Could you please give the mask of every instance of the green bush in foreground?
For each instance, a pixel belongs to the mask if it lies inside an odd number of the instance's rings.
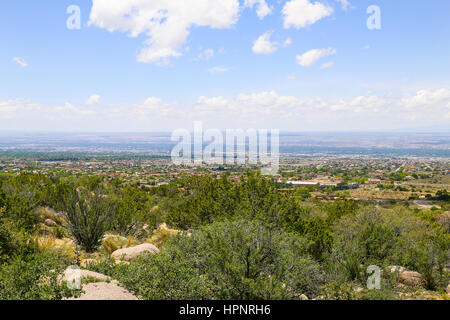
[[[358,280],[364,283],[365,279],[364,271],[367,266],[372,265],[383,267],[396,265],[420,272],[424,277],[427,289],[436,289],[447,286],[443,271],[450,258],[450,234],[437,225],[431,224],[415,215],[409,210],[401,208],[379,210],[364,210],[353,216],[344,217],[334,226],[335,244],[329,263],[336,269],[341,269],[344,279],[349,281]]]
[[[67,287],[65,283],[58,284],[58,276],[64,272],[65,268],[59,257],[46,254],[34,254],[26,257],[19,256],[13,259],[7,264],[0,265],[0,300],[61,300],[62,298],[71,297],[79,292],[71,290]]]
[[[16,253],[20,246],[20,241],[16,237],[11,228],[11,223],[6,223],[0,220],[0,264],[6,261],[12,256]]]
[[[241,220],[231,222],[219,222],[200,228],[191,236],[183,234],[172,239],[161,253],[154,255],[146,255],[129,265],[113,266],[96,266],[94,270],[106,272],[115,277],[131,291],[145,299],[294,299],[305,293],[310,296],[316,296],[323,281],[323,276],[317,263],[307,256],[307,245],[302,239],[287,233],[276,232],[269,230],[260,223]]]

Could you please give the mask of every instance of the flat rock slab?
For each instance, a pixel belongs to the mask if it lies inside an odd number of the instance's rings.
[[[91,278],[102,281],[108,281],[112,279],[108,276],[95,272],[87,270],[81,270],[81,277],[84,278]]]
[[[131,293],[125,289],[113,283],[101,282],[83,284],[83,289],[84,293],[78,298],[71,298],[67,300],[138,300],[138,298]]]
[[[73,281],[75,277],[79,277],[82,279],[88,279],[90,278],[101,281],[111,281],[112,279],[108,276],[95,272],[87,270],[76,269],[68,267],[65,271],[63,275],[59,277],[59,281],[62,282]]]

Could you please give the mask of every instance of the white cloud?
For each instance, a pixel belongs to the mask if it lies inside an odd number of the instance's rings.
[[[324,121],[336,125],[343,119],[350,121],[357,117],[365,117],[366,120],[373,116],[381,118],[386,117],[392,117],[392,108],[396,108],[401,119],[406,119],[408,113],[403,113],[398,100],[375,96],[362,96],[347,100],[343,99],[337,100],[320,98],[304,99],[293,96],[285,96],[279,95],[274,91],[267,91],[250,94],[240,94],[232,99],[227,99],[221,96],[217,97],[200,97],[193,111],[189,113],[189,118],[196,119],[201,116],[208,120],[215,119],[220,119],[219,123],[234,126],[238,122],[245,126],[255,123],[259,125],[264,124],[268,127],[276,124],[281,125],[285,129],[301,129],[306,120],[312,120],[315,128],[319,127],[323,129]]]
[[[226,72],[230,70],[230,68],[228,68],[220,66],[215,66],[217,67],[214,67],[208,70],[209,73],[222,73]]]
[[[320,68],[321,69],[326,69],[334,66],[334,62],[330,62],[332,61],[328,62],[327,62],[323,64],[322,65]]]
[[[314,65],[317,61],[327,56],[333,55],[336,54],[336,50],[333,48],[327,48],[323,49],[314,49],[307,52],[301,55],[297,55],[296,58],[297,64],[304,67],[310,67]]]
[[[291,0],[286,3],[282,9],[282,13],[284,17],[284,28],[288,29],[292,27],[299,29],[315,23],[321,19],[331,15],[334,11],[332,7],[323,4],[317,1],[313,3],[308,0]]]
[[[100,95],[96,94],[94,94],[90,96],[85,102],[86,105],[94,105],[99,103],[100,99]]]
[[[446,104],[450,107],[450,89],[442,88],[434,91],[430,90],[420,90],[416,92],[414,96],[403,98],[402,102],[404,106],[408,109],[412,109],[418,107],[427,108],[431,106],[443,106]]]
[[[204,116],[212,113],[213,114],[218,111],[222,111],[222,110],[227,108],[229,104],[227,100],[221,96],[212,98],[208,98],[204,96],[202,96],[198,98],[197,103],[194,107],[194,113],[200,115]]]
[[[86,108],[79,108],[68,102],[62,105],[56,106],[51,106],[34,103],[25,99],[14,99],[16,100],[0,101],[0,119],[9,119],[22,121],[22,119],[29,119],[33,125],[40,122],[44,123],[47,120],[64,120],[77,118],[82,119],[91,118],[97,115],[96,111]],[[15,126],[19,128],[22,122],[18,123],[12,121],[2,125],[6,126],[4,127],[10,126],[14,127]],[[26,126],[21,129],[28,129],[28,127]],[[48,129],[48,127],[44,127],[40,129]]]
[[[79,108],[68,102],[66,102],[63,106],[47,107],[42,110],[45,117],[55,120],[58,119],[70,119],[78,117],[91,117],[96,115],[97,113],[91,109]]]
[[[292,41],[290,37],[289,37],[284,41],[283,46],[284,47],[289,47],[292,43]]]
[[[275,42],[271,42],[270,39],[272,34],[273,33],[269,31],[260,36],[254,43],[252,49],[252,51],[256,54],[270,54],[276,51],[277,49],[277,43]]]
[[[247,105],[251,107],[254,106],[262,107],[273,108],[277,109],[282,106],[293,106],[297,104],[300,100],[293,96],[279,96],[274,90],[269,92],[265,92],[250,94],[240,94],[236,99],[237,103],[241,105]]]
[[[0,101],[0,119],[9,119],[22,114],[40,110],[40,107],[39,105],[31,103],[30,101],[22,99],[16,99],[14,100]]]
[[[11,60],[23,68],[27,67],[28,65],[27,61],[24,59],[19,57],[15,57]]]
[[[244,4],[244,8],[245,7],[253,8],[256,4],[257,8],[257,14],[260,19],[262,19],[266,16],[271,14],[273,10],[273,7],[271,6],[269,7],[265,0],[245,0]]]
[[[174,113],[174,109],[170,104],[163,101],[162,99],[154,97],[150,97],[145,100],[145,102],[137,106],[132,110],[131,114],[135,115],[138,119],[143,120],[150,118],[164,118]]]
[[[130,131],[137,130],[141,131],[164,130],[187,126],[195,120],[202,120],[208,123],[208,128],[247,128],[251,127],[280,129],[298,131],[310,129],[315,130],[337,130],[396,129],[417,126],[419,120],[421,126],[450,125],[450,88],[425,89],[403,95],[380,95],[368,94],[338,99],[333,98],[280,95],[274,91],[243,93],[228,97],[222,96],[200,96],[193,105],[184,105],[177,102],[167,101],[157,97],[151,97],[142,102],[132,103],[121,106],[96,107],[95,110],[85,107],[78,107],[68,103],[57,106],[48,106],[21,99],[0,101],[0,125],[4,128],[18,130],[33,128],[37,130],[50,129],[76,130],[97,131],[101,128],[107,131]]]
[[[197,60],[208,60],[212,58],[215,54],[215,50],[210,48],[205,50],[198,55]]]
[[[237,22],[239,17],[239,0],[192,0],[188,1],[170,0],[134,0],[130,1],[116,0],[93,0],[89,24],[105,29],[111,32],[117,31],[128,32],[131,37],[146,35],[145,47],[139,51],[137,60],[144,63],[165,64],[169,63],[171,58],[181,56],[181,48],[185,43],[193,26],[202,26],[217,29],[228,28]]]
[[[335,0],[340,3],[342,7],[342,9],[346,11],[351,5],[349,1],[347,0]]]

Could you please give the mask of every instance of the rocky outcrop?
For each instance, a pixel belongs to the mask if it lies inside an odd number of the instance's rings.
[[[390,266],[386,268],[386,271],[390,273],[397,273],[399,283],[406,286],[414,288],[419,288],[424,286],[425,282],[423,276],[418,272],[414,271],[410,271],[403,267],[399,266]]]
[[[421,274],[417,272],[413,271],[404,271],[399,274],[399,281],[403,284],[407,286],[416,288],[421,287],[424,285],[424,280]]]
[[[144,253],[158,253],[159,249],[154,245],[149,243],[145,243],[134,247],[125,248],[117,250],[112,253],[112,257],[116,260],[123,260],[128,261],[136,258],[140,255]]]

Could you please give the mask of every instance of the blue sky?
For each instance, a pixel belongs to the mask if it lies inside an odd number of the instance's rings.
[[[349,1],[273,0],[210,0],[210,7],[205,7],[205,0],[185,0],[186,8],[178,8],[175,0],[57,0],[26,1],[22,0],[3,0],[0,4],[0,130],[97,131],[143,131],[170,130],[181,127],[190,128],[194,120],[202,120],[209,126],[222,128],[233,127],[277,128],[298,131],[323,130],[393,130],[434,126],[444,128],[450,124],[450,18],[450,2],[446,0],[418,1],[396,0]],[[79,6],[81,13],[81,30],[70,30],[66,27],[67,9],[71,5]],[[381,30],[369,30],[365,24],[369,16],[366,11],[370,5],[377,5],[381,11]],[[261,37],[265,34],[270,36],[265,43]],[[313,59],[306,59],[308,51]]]

